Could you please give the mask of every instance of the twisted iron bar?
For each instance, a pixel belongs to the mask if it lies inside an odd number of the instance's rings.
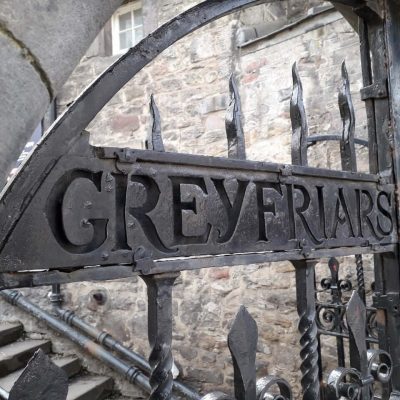
[[[299,330],[301,334],[300,343],[301,347],[300,356],[302,360],[301,367],[302,377],[301,382],[303,389],[303,400],[314,400],[318,398],[319,390],[319,383],[318,348],[317,331],[316,316],[316,312],[304,312],[300,317],[299,326]]]
[[[172,392],[173,382],[172,370],[173,362],[173,358],[170,344],[158,344],[158,343],[154,345],[149,357],[149,363],[152,369],[151,375],[149,380],[152,390],[149,399],[153,400],[168,399]]]
[[[298,328],[301,335],[300,342],[301,349],[300,356],[302,361],[301,366],[302,377],[301,382],[303,390],[303,400],[315,400],[319,398],[320,384],[320,380],[319,351],[316,304],[315,297],[315,261],[305,260],[292,262],[296,269],[297,310],[299,317],[299,323]]]
[[[357,290],[360,297],[364,303],[365,304],[366,303],[365,290],[365,283],[364,272],[362,255],[358,253],[355,257],[356,261],[356,265],[357,283]]]

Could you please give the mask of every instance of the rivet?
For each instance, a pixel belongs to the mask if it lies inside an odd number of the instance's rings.
[[[88,219],[84,218],[86,219],[82,219],[81,222],[81,226],[86,228],[90,226],[91,225]]]
[[[92,208],[93,205],[91,201],[85,201],[84,203],[84,207],[88,209]]]
[[[109,254],[107,252],[103,252],[101,256],[102,260],[107,260],[109,258]]]

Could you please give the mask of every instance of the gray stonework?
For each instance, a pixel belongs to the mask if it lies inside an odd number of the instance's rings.
[[[236,45],[236,32],[255,16],[264,15],[264,20],[292,19],[294,11],[274,6],[262,6],[226,17],[189,36],[166,51],[119,92],[88,127],[92,144],[142,148],[150,126],[149,101],[153,92],[161,114],[166,150],[226,157],[227,151],[224,124],[225,107],[228,101],[228,79],[232,72],[237,77],[242,98],[248,159],[290,163],[290,139],[289,101],[291,90],[291,65],[297,60],[304,85],[310,133],[339,133],[342,129],[336,94],[341,84],[340,65],[346,59],[351,80],[357,118],[357,136],[366,137],[365,111],[359,95],[360,77],[358,37],[343,18],[334,11],[328,12],[321,27],[315,28],[315,20],[306,21],[290,33],[284,32],[273,40],[266,39],[238,49]],[[230,324],[240,304],[245,304],[259,325],[257,374],[276,374],[288,379],[296,393],[300,392],[300,365],[298,341],[294,268],[287,262],[230,268],[217,268],[182,273],[174,288],[174,355],[184,380],[205,392],[217,388],[231,392],[233,379],[232,365],[226,340]],[[147,307],[145,286],[139,278],[133,278],[114,282],[69,284],[62,287],[66,298],[65,306],[98,327],[107,331],[143,355],[148,355],[147,332]],[[84,57],[64,87],[59,98],[61,112],[102,70],[114,61],[115,57]],[[310,164],[320,167],[339,168],[339,144],[322,144],[309,152]],[[151,24],[160,24],[196,2],[180,0],[159,0],[151,12]],[[33,335],[53,335],[42,325],[23,315],[1,302],[2,316],[7,319],[23,319],[27,330]],[[23,291],[48,309],[45,289]],[[80,352],[64,339],[55,338],[57,352]],[[137,391],[119,378],[118,383],[124,396],[135,395]],[[345,258],[344,276],[354,276],[354,258]],[[367,153],[358,150],[359,170],[367,171]],[[98,305],[92,295],[99,290],[105,291],[107,299],[104,305]],[[90,358],[86,358],[87,367],[103,373],[105,368]],[[318,270],[321,277],[327,275],[327,267],[322,265]]]
[[[1,0],[0,5],[0,38],[1,42],[0,75],[0,121],[0,189],[4,184],[6,178],[14,163],[46,112],[50,102],[65,82],[98,33],[117,7],[121,4],[123,0],[113,0],[105,2],[97,0],[82,1],[78,0],[60,1],[40,0]]]

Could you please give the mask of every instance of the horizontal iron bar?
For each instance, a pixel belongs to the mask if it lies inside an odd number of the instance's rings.
[[[144,273],[149,274],[178,271],[217,267],[227,267],[239,265],[258,264],[267,262],[327,258],[341,256],[348,256],[358,254],[391,253],[395,251],[396,244],[386,244],[388,245],[363,247],[320,249],[312,249],[306,254],[300,250],[276,252],[267,252],[221,255],[211,256],[186,257],[171,259],[161,259],[153,261],[146,259],[136,261],[136,268]]]
[[[345,334],[337,332],[334,332],[322,329],[318,329],[318,334],[321,335],[331,336],[345,338],[345,339],[349,339],[349,336]],[[370,343],[379,344],[379,340],[367,336],[366,341]]]
[[[103,281],[127,278],[138,275],[139,271],[133,271],[132,266],[126,265],[110,265],[112,266],[94,267],[88,267],[68,272],[59,270],[6,273],[0,273],[0,290],[9,289],[14,289],[26,287],[36,287],[87,281]],[[295,260],[301,260],[305,258],[304,254],[299,250],[284,252],[269,252],[251,253],[210,256],[188,257],[172,259],[148,260],[137,260],[136,265],[137,269],[148,270],[149,273],[158,273],[171,271],[190,270],[206,268],[252,264],[268,262],[283,261],[288,259]],[[345,256],[359,254],[388,253],[393,252],[395,248],[394,243],[373,248],[369,247],[343,248],[331,249],[311,250],[306,258],[326,258],[338,256]],[[144,263],[151,265],[141,268]]]
[[[290,169],[291,174],[295,175],[315,177],[322,177],[328,179],[348,180],[362,182],[370,182],[375,183],[379,182],[379,176],[372,174],[334,170],[304,166],[281,164],[276,163],[234,159],[179,153],[163,153],[146,150],[140,150],[126,149],[107,147],[96,148],[98,158],[112,159],[116,159],[120,162],[129,164],[142,163],[166,164],[180,166],[215,168],[222,170],[229,170],[230,173],[232,170],[251,172],[252,171],[277,173],[281,174],[283,170]]]
[[[150,373],[151,371],[151,367],[145,358],[139,354],[127,348],[121,343],[115,339],[109,334],[94,327],[75,315],[76,314],[72,311],[60,308],[56,308],[57,313],[63,321],[65,321],[68,325],[76,327],[84,333],[93,338],[97,342],[115,352],[125,358],[144,371]],[[195,390],[185,385],[178,381],[173,381],[174,388],[187,398],[193,400],[199,400],[201,397]]]
[[[90,354],[103,362],[111,368],[120,373],[131,383],[135,384],[144,390],[149,393],[151,389],[148,377],[135,367],[129,365],[101,347],[101,346],[94,342],[72,328],[64,322],[56,318],[27,299],[19,292],[14,290],[2,290],[0,294],[4,299],[40,320],[46,323],[49,327],[81,347]]]
[[[315,145],[319,142],[330,141],[341,141],[343,136],[339,135],[329,134],[331,135],[315,135],[307,137],[308,147],[314,146]],[[368,147],[368,141],[366,140],[361,139],[357,138],[354,138],[354,140],[355,144],[362,145],[360,146]]]
[[[127,278],[138,275],[138,273],[132,270],[132,266],[118,265],[106,267],[87,267],[71,271],[61,271],[57,270],[33,272],[0,273],[0,290],[7,289],[12,289],[26,287],[33,287],[46,286],[56,284],[64,284],[85,281],[102,281]]]

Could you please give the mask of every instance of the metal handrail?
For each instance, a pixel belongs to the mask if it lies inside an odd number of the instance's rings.
[[[64,322],[53,316],[36,305],[22,295],[19,291],[13,290],[2,290],[0,294],[4,299],[40,320],[46,323],[50,328],[63,335],[84,349],[90,354],[103,362],[108,366],[123,375],[129,382],[137,385],[148,393],[152,392],[148,377],[136,367],[132,366],[121,360],[106,350],[101,346],[75,330]]]
[[[151,373],[151,367],[145,358],[139,354],[129,349],[109,334],[96,328],[82,320],[81,318],[77,317],[73,311],[68,310],[58,307],[55,308],[55,309],[59,317],[70,326],[73,326],[92,338],[98,343],[122,356],[144,371]],[[198,400],[202,397],[195,390],[174,379],[173,386],[174,388],[187,398],[193,400]]]

